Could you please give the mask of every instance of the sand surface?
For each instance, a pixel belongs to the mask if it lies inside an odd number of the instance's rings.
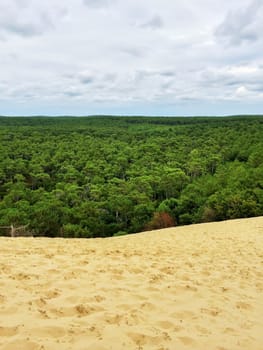
[[[199,350],[233,350],[237,349],[252,350],[263,350],[263,217],[174,228],[106,239],[78,240],[35,238],[0,238],[0,349],[7,350],[59,349],[94,350],[114,349]]]

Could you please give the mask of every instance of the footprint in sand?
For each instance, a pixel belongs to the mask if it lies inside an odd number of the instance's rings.
[[[184,310],[182,311],[176,312],[171,314],[170,317],[171,317],[177,320],[194,319],[196,316],[197,315],[193,312],[189,310]]]
[[[25,280],[30,280],[32,277],[32,275],[31,275],[24,273],[18,273],[11,277],[12,279],[20,281]],[[36,276],[36,275],[34,276],[35,278]]]
[[[81,317],[86,316],[100,311],[104,311],[104,308],[96,306],[92,306],[80,304],[76,306],[75,305],[75,310],[76,310],[80,318]]]
[[[185,345],[189,345],[193,346],[195,344],[195,340],[193,338],[186,336],[182,337],[178,337],[179,340]]]
[[[115,314],[117,315],[110,315],[112,316],[108,315],[105,319],[106,323],[110,324],[111,325],[118,325],[118,327],[123,320],[124,320],[125,316],[120,314]]]
[[[44,257],[49,260],[53,260],[54,256],[53,254],[45,254]]]
[[[155,274],[151,276],[149,280],[149,283],[158,283],[162,280],[164,279],[164,275],[162,274]]]
[[[10,266],[7,265],[3,265],[0,270],[2,275],[5,274],[9,274],[13,271],[12,270],[10,267]]]
[[[136,274],[140,274],[144,273],[144,270],[140,268],[135,268],[133,267],[128,269],[129,273]]]
[[[46,294],[44,294],[47,299],[51,299],[59,297],[61,295],[62,291],[58,289],[52,289],[54,290],[49,290],[44,293]]]
[[[76,300],[78,303],[79,304],[90,304],[99,303],[103,302],[106,298],[104,296],[98,295],[90,296],[92,297],[79,296],[72,294],[74,295],[69,296],[64,299],[66,304],[76,304]]]
[[[162,332],[162,334],[154,336],[150,335],[143,334],[138,332],[128,332],[127,334],[134,343],[140,348],[144,346],[144,345],[149,346],[154,346],[159,345],[163,345],[165,341],[166,342],[170,342],[171,340],[171,338],[167,332]]]
[[[205,270],[204,268],[201,272],[202,275],[206,276],[210,276],[211,275],[211,271],[205,268]]]
[[[174,324],[171,322],[164,320],[162,321],[158,321],[156,324],[161,328],[167,330],[172,330],[174,328]]]
[[[160,271],[160,272],[167,275],[174,275],[175,269],[172,267],[165,267],[158,270]]]
[[[0,337],[8,337],[13,336],[19,333],[19,327],[17,326],[13,327],[0,327]]]
[[[32,301],[29,302],[29,305],[37,305],[39,307],[43,307],[47,304],[47,300],[46,302],[45,298],[40,298],[36,299]]]
[[[44,319],[50,319],[50,317],[47,312],[48,311],[41,309],[39,309],[37,310],[40,315],[41,318]]]
[[[223,311],[218,308],[202,308],[201,311],[201,313],[204,313],[214,317],[218,316],[218,315]]]
[[[140,305],[140,309],[148,311],[152,311],[156,309],[156,306],[153,304],[149,302],[145,302]]]
[[[135,309],[133,309],[128,312],[126,312],[125,317],[125,322],[130,325],[134,325],[134,326],[145,322],[145,317],[144,313],[139,310]]]
[[[67,329],[67,334],[71,336],[75,336],[79,338],[82,337],[86,338],[87,340],[87,337],[94,337],[99,338],[101,337],[101,333],[100,329],[97,326],[93,325],[89,325],[87,328],[87,324],[85,321],[83,324],[78,322],[79,323],[71,324],[69,329]]]
[[[196,325],[196,329],[199,333],[199,334],[203,335],[207,335],[211,334],[211,331],[209,329],[202,327],[198,325],[197,327]]]
[[[260,292],[263,291],[263,283],[258,282],[258,283],[255,284],[256,287]]]
[[[79,304],[74,306],[68,307],[52,308],[48,311],[58,317],[70,317],[74,316],[79,318],[87,316],[94,313],[104,311],[104,308],[97,306],[92,306],[83,304]]]
[[[252,306],[248,303],[241,301],[240,301],[236,303],[236,308],[243,310],[251,310],[252,308]]]
[[[93,297],[89,299],[89,301],[94,302],[100,303],[103,302],[106,298],[104,296],[98,295],[97,295],[93,296]]]
[[[4,295],[0,295],[0,303],[4,303],[6,301],[6,297]]]
[[[237,335],[238,333],[236,332],[238,331],[230,327],[226,327],[228,328],[225,328],[223,332],[226,334],[228,334]]]

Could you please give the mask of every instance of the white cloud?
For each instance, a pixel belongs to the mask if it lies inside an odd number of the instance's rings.
[[[238,97],[246,97],[249,93],[248,89],[244,86],[241,86],[237,88],[235,92],[235,95]]]
[[[229,101],[241,101],[242,87],[247,100],[255,102],[262,94],[263,68],[260,12],[262,7],[255,1],[251,4],[250,0],[217,0],[212,3],[208,0],[181,2],[172,2],[168,0],[128,0],[124,1],[114,0],[63,0],[48,0],[41,2],[34,0],[0,0],[0,63],[1,67],[0,94],[1,103],[0,114],[9,113],[23,114],[30,113],[40,114],[45,111],[52,114],[59,110],[61,114],[114,113],[119,111],[149,114],[154,112],[176,114],[179,107],[182,114],[195,114],[203,109],[218,112],[218,104],[222,105],[221,110],[228,114]],[[253,32],[254,39],[246,36],[249,31]],[[235,22],[231,28],[231,21]]]

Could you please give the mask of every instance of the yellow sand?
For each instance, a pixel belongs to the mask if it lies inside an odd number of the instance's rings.
[[[248,219],[188,226],[107,239],[77,240],[34,238],[0,238],[0,349],[39,350],[73,349],[80,350],[126,349],[217,350],[263,350],[263,217]]]

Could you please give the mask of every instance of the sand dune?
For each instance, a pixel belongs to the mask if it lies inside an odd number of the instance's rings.
[[[109,239],[75,240],[36,238],[0,238],[0,349],[38,350],[71,349],[81,350],[130,349],[182,350],[186,349],[233,350],[237,349],[263,350],[263,217],[174,228]]]

